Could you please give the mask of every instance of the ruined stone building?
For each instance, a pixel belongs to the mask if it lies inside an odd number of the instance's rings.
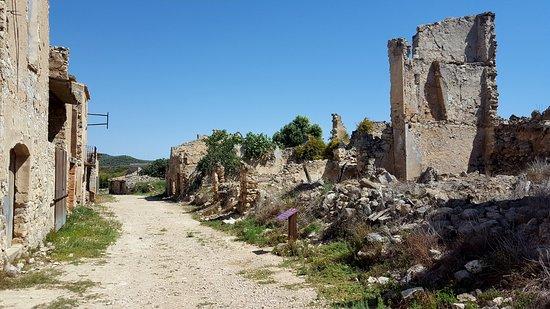
[[[341,117],[337,114],[332,115],[331,141],[339,142],[328,160],[317,160],[303,165],[293,160],[292,149],[275,150],[274,158],[263,164],[251,166],[243,165],[241,172],[237,190],[222,190],[224,186],[217,172],[210,176],[215,197],[223,196],[222,192],[240,191],[246,193],[249,188],[252,194],[246,196],[258,199],[256,193],[270,187],[279,188],[322,180],[332,183],[378,175],[384,181],[395,179],[394,175],[403,180],[415,180],[426,171],[435,171],[440,174],[461,174],[465,172],[480,172],[490,174],[518,174],[532,161],[540,158],[548,160],[550,156],[550,109],[529,119],[512,119],[506,122],[497,116],[498,96],[496,81],[496,56],[495,17],[493,13],[484,13],[479,15],[448,19],[432,24],[418,27],[411,46],[405,39],[392,39],[388,43],[391,89],[390,97],[391,109],[391,123],[366,121],[361,123],[349,138]],[[201,139],[171,149],[170,163],[167,175],[167,191],[170,196],[183,197],[188,192],[190,181],[199,161],[206,153],[206,147]],[[253,204],[240,195],[240,205]]]
[[[49,2],[42,0],[20,0],[8,1],[0,0],[0,233],[0,263],[29,248],[36,247],[50,231],[63,225],[67,214],[77,203],[85,203],[95,191],[95,185],[90,183],[97,171],[95,154],[86,151],[87,135],[87,105],[89,98],[87,87],[68,74],[68,51],[63,48],[49,48]]]
[[[494,139],[493,133],[495,125],[498,96],[496,84],[496,56],[495,17],[493,13],[486,13],[475,16],[449,19],[432,24],[418,27],[411,47],[405,39],[394,39],[389,41],[388,45],[391,85],[391,112],[393,135],[394,174],[403,179],[412,179],[419,176],[427,167],[433,167],[444,173],[459,173],[465,171],[484,171]]]
[[[199,139],[171,148],[169,163],[166,174],[166,191],[169,196],[174,196],[178,197],[188,190],[192,176],[195,172],[197,165],[202,157],[207,154],[207,147],[204,141],[204,138],[197,138]]]

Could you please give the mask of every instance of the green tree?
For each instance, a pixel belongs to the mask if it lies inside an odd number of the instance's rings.
[[[248,161],[252,161],[265,160],[271,155],[275,148],[275,146],[271,138],[264,134],[257,134],[250,132],[243,139],[241,151],[244,159]]]
[[[228,175],[234,175],[237,173],[240,166],[240,157],[237,155],[236,146],[242,143],[242,137],[237,133],[229,133],[225,130],[215,130],[212,135],[206,138],[205,142],[207,146],[207,153],[199,162],[197,168],[204,175],[209,175],[214,169],[217,164],[221,164],[225,169],[225,173]]]
[[[161,178],[165,178],[166,172],[168,167],[168,163],[169,163],[168,159],[157,159],[152,162],[144,167],[141,172],[140,174],[143,175],[147,175],[153,177]]]
[[[274,134],[273,139],[274,142],[285,147],[295,147],[303,144],[307,142],[309,136],[319,139],[323,138],[322,137],[322,131],[321,127],[317,124],[312,124],[308,118],[304,116],[297,116],[293,121],[286,125],[280,130]]]

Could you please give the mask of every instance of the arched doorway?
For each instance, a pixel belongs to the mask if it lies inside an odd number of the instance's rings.
[[[30,162],[29,158],[30,154],[28,148],[22,144],[18,144],[10,150],[8,189],[8,198],[7,203],[4,203],[4,211],[7,223],[6,229],[7,243],[9,247],[16,242],[22,243],[25,236],[24,218],[17,218],[24,215],[24,211],[17,211],[26,207],[29,200]]]

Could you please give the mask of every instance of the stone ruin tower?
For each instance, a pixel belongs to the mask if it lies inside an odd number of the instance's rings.
[[[489,154],[492,148],[498,98],[496,82],[496,41],[494,20],[496,16],[492,13],[484,13],[480,15],[449,19],[429,25],[419,26],[411,47],[405,39],[393,39],[388,42],[388,50],[391,79],[391,115],[393,131],[393,140],[394,172],[400,179],[412,179],[419,176],[427,167],[433,167],[441,173],[459,173],[465,171],[484,171]]]
[[[332,124],[331,137],[331,141],[347,142],[348,139],[349,141],[349,137],[340,115],[333,113],[332,116]]]

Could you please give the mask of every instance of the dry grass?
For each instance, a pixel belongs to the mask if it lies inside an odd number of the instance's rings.
[[[550,182],[550,163],[548,160],[539,158],[534,161],[530,163],[525,173],[528,179],[533,182],[538,183]]]
[[[416,264],[421,264],[427,267],[431,266],[434,261],[430,252],[431,249],[439,250],[439,244],[440,236],[430,227],[420,230],[414,231],[404,237],[399,249],[405,254]]]
[[[268,199],[257,205],[256,209],[253,215],[255,220],[259,223],[263,225],[273,223],[277,215],[286,210],[292,207],[291,203],[287,201],[283,201],[274,199]]]

